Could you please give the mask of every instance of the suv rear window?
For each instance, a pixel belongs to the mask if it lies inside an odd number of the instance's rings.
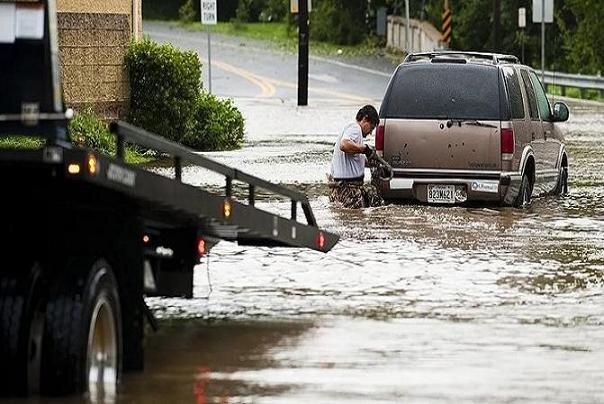
[[[465,119],[498,120],[504,119],[501,112],[499,73],[497,67],[466,64],[442,64],[402,65],[397,69],[386,93],[379,115],[384,118],[407,119]]]

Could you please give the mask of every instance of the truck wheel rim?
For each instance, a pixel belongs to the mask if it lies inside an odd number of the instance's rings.
[[[98,300],[94,308],[91,320],[89,334],[87,356],[87,367],[88,389],[92,397],[98,394],[105,396],[115,394],[117,379],[117,346],[115,318],[109,302],[105,296],[101,296]]]

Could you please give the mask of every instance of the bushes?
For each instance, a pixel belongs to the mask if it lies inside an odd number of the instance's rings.
[[[179,51],[170,45],[159,45],[146,38],[142,41],[132,43],[129,48],[125,59],[128,70],[130,85],[130,103],[129,120],[132,124],[136,125],[175,141],[180,142],[183,136],[192,129],[192,123],[195,112],[195,101],[199,91],[201,82],[200,63],[196,53]]]
[[[244,138],[244,120],[240,112],[233,105],[231,100],[220,100],[208,93],[199,94],[197,101],[196,121],[191,138],[187,138],[184,142],[191,147],[200,150],[228,150],[238,148],[242,146]]]
[[[179,11],[185,2],[189,2],[189,0],[144,0],[142,9],[143,19],[148,20],[177,20],[180,16]],[[217,17],[219,22],[225,22],[230,20],[235,17],[235,11],[238,4],[238,0],[219,0],[218,2]],[[200,4],[199,0],[193,0],[192,4],[195,15],[194,20],[199,22],[200,18],[199,10]]]
[[[193,6],[193,1],[191,0],[186,0],[184,4],[179,8],[179,17],[181,21],[186,22],[194,22],[196,19],[196,13]]]
[[[224,150],[240,147],[243,139],[244,121],[239,111],[228,101],[221,101],[210,95],[201,92],[201,65],[196,53],[181,51],[170,45],[158,45],[147,38],[142,41],[130,43],[126,58],[131,92],[129,121],[133,124],[169,139],[199,150]]]
[[[310,14],[311,22],[311,37],[316,40],[330,42],[342,45],[347,45],[358,44],[367,36],[368,30],[364,17],[365,13],[366,3],[359,0],[323,0],[312,3],[314,8],[316,4],[316,9]]]
[[[115,155],[116,147],[116,140],[114,135],[109,132],[107,125],[94,114],[91,108],[88,108],[83,111],[75,114],[69,125],[69,130],[72,141],[76,145],[93,149],[105,155]]]
[[[281,0],[239,0],[239,4],[236,13],[236,19],[240,22],[264,22],[279,21],[283,20],[289,11],[289,3]]]

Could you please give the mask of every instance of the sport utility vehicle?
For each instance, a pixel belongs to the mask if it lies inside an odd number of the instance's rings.
[[[530,203],[532,195],[567,192],[568,159],[559,123],[567,120],[569,115],[568,106],[557,101],[551,109],[543,87],[536,74],[530,67],[520,64],[515,56],[485,53],[444,51],[428,53],[410,54],[392,75],[380,109],[380,123],[376,132],[376,150],[393,168],[393,178],[381,178],[374,172],[374,179],[384,199],[415,199],[422,202],[451,204],[469,201],[489,201],[521,207]]]

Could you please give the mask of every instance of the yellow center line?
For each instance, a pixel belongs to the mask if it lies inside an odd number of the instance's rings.
[[[276,86],[279,86],[293,89],[297,89],[297,84],[290,82],[263,76],[256,74],[244,69],[236,67],[221,61],[213,60],[212,64],[221,69],[239,76],[258,86],[262,90],[258,97],[271,97],[275,95],[276,91]],[[369,102],[372,100],[367,97],[361,97],[348,93],[331,90],[312,87],[309,87],[307,91],[315,93],[333,96],[336,98],[348,100],[363,103]]]
[[[212,63],[215,66],[223,70],[234,74],[240,76],[254,84],[258,86],[261,90],[260,97],[270,97],[274,96],[276,92],[276,88],[272,84],[261,77],[257,76],[250,72],[236,67],[232,65],[219,61],[213,60]]]

